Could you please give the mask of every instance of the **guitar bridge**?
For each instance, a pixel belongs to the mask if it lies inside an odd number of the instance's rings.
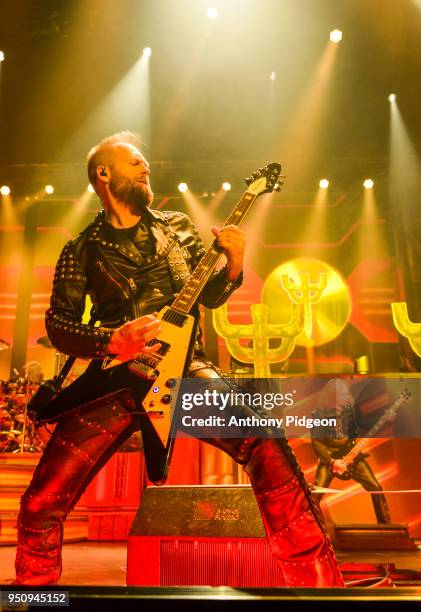
[[[128,368],[130,372],[140,377],[144,378],[148,380],[154,380],[157,376],[155,368],[151,366],[136,360],[129,363]]]

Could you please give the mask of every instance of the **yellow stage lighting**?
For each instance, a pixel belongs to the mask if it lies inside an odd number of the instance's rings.
[[[187,183],[183,182],[181,182],[180,184],[179,182],[177,189],[178,187],[179,192],[184,193],[188,190],[188,186]]]
[[[270,74],[270,80],[274,81],[276,78],[276,74],[273,70]]]
[[[3,51],[0,51],[0,62],[3,62],[5,59],[5,55]]]
[[[364,188],[367,189],[372,189],[374,185],[374,181],[371,179],[365,179],[363,183]]]
[[[48,194],[53,194],[54,192],[54,187],[52,185],[48,184],[49,185],[46,185],[44,189],[47,195]]]
[[[222,188],[224,191],[228,191],[231,190],[231,184],[228,182],[223,182],[222,187]]]
[[[10,195],[11,191],[9,186],[5,185],[3,185],[0,187],[0,191],[1,195],[5,196]]]
[[[146,59],[150,58],[152,53],[152,49],[150,47],[146,47],[143,49],[142,56],[142,57]]]
[[[93,193],[95,192],[94,188],[90,183],[87,188],[87,190],[89,193]]]
[[[342,31],[336,29],[330,32],[330,40],[335,43],[339,43],[342,39]]]
[[[392,93],[388,96],[389,103],[390,102],[392,103],[396,101],[396,94]]]
[[[208,8],[206,12],[207,17],[211,19],[214,19],[218,18],[219,14],[217,10],[214,8]]]
[[[319,187],[323,189],[327,189],[329,186],[329,180],[324,178],[319,181]]]
[[[269,307],[269,323],[291,320],[292,307],[294,303],[304,311],[304,329],[296,338],[296,345],[310,347],[320,346],[338,337],[348,323],[351,313],[351,296],[347,283],[338,270],[322,260],[306,257],[302,257],[289,260],[280,264],[266,279],[263,286],[261,297],[261,301]]]

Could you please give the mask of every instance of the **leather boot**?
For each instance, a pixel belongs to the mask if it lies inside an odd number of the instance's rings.
[[[322,515],[311,494],[310,490],[294,454],[286,439],[277,437],[261,438],[221,438],[211,437],[205,441],[223,450],[243,466],[251,481],[261,513],[272,552],[282,569],[285,587],[303,586],[310,587],[344,587],[344,582],[328,536]],[[223,372],[208,362],[198,363],[191,369],[190,376],[210,379],[221,378],[221,384],[226,383],[226,389],[237,390]],[[240,417],[256,414],[246,406],[236,406],[232,410]]]
[[[18,524],[18,548],[15,562],[16,574],[15,584],[39,586],[57,584],[60,577],[62,568],[61,557],[61,552],[63,532],[63,527],[62,523],[42,529],[37,529],[22,525],[21,518]],[[46,496],[45,500],[38,498],[22,500],[23,504],[39,508],[43,507],[43,501],[51,504],[51,496]],[[66,499],[56,500],[55,514],[63,514],[63,519],[66,513],[65,506]],[[58,506],[62,506],[61,513]]]
[[[344,582],[328,536],[322,515],[312,497],[310,490],[293,452],[286,439],[279,438],[261,439],[252,438],[244,440],[218,439],[207,440],[212,444],[226,451],[237,461],[242,464],[251,481],[261,513],[272,552],[282,569],[285,587],[344,587]]]
[[[60,421],[46,447],[29,486],[21,500],[21,507],[18,520],[18,544],[15,564],[16,572],[16,584],[29,585],[42,585],[57,584],[61,574],[61,552],[63,536],[63,524],[69,512],[77,502],[87,485],[120,445],[132,432],[132,418],[116,398],[105,401],[101,400],[76,412]]]

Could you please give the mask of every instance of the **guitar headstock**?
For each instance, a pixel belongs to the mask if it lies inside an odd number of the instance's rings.
[[[272,162],[254,172],[249,178],[245,179],[248,186],[247,191],[255,195],[259,195],[265,193],[270,193],[274,191],[280,191],[281,187],[284,183],[285,177],[280,175],[281,169],[281,164],[274,162]]]

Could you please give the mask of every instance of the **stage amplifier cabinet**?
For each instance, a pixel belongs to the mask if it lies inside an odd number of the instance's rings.
[[[140,508],[131,527],[128,540],[127,585],[154,586],[200,585],[244,587],[281,587],[283,583],[281,571],[272,555],[252,489],[249,485],[229,486],[180,486],[148,487],[143,495]]]

